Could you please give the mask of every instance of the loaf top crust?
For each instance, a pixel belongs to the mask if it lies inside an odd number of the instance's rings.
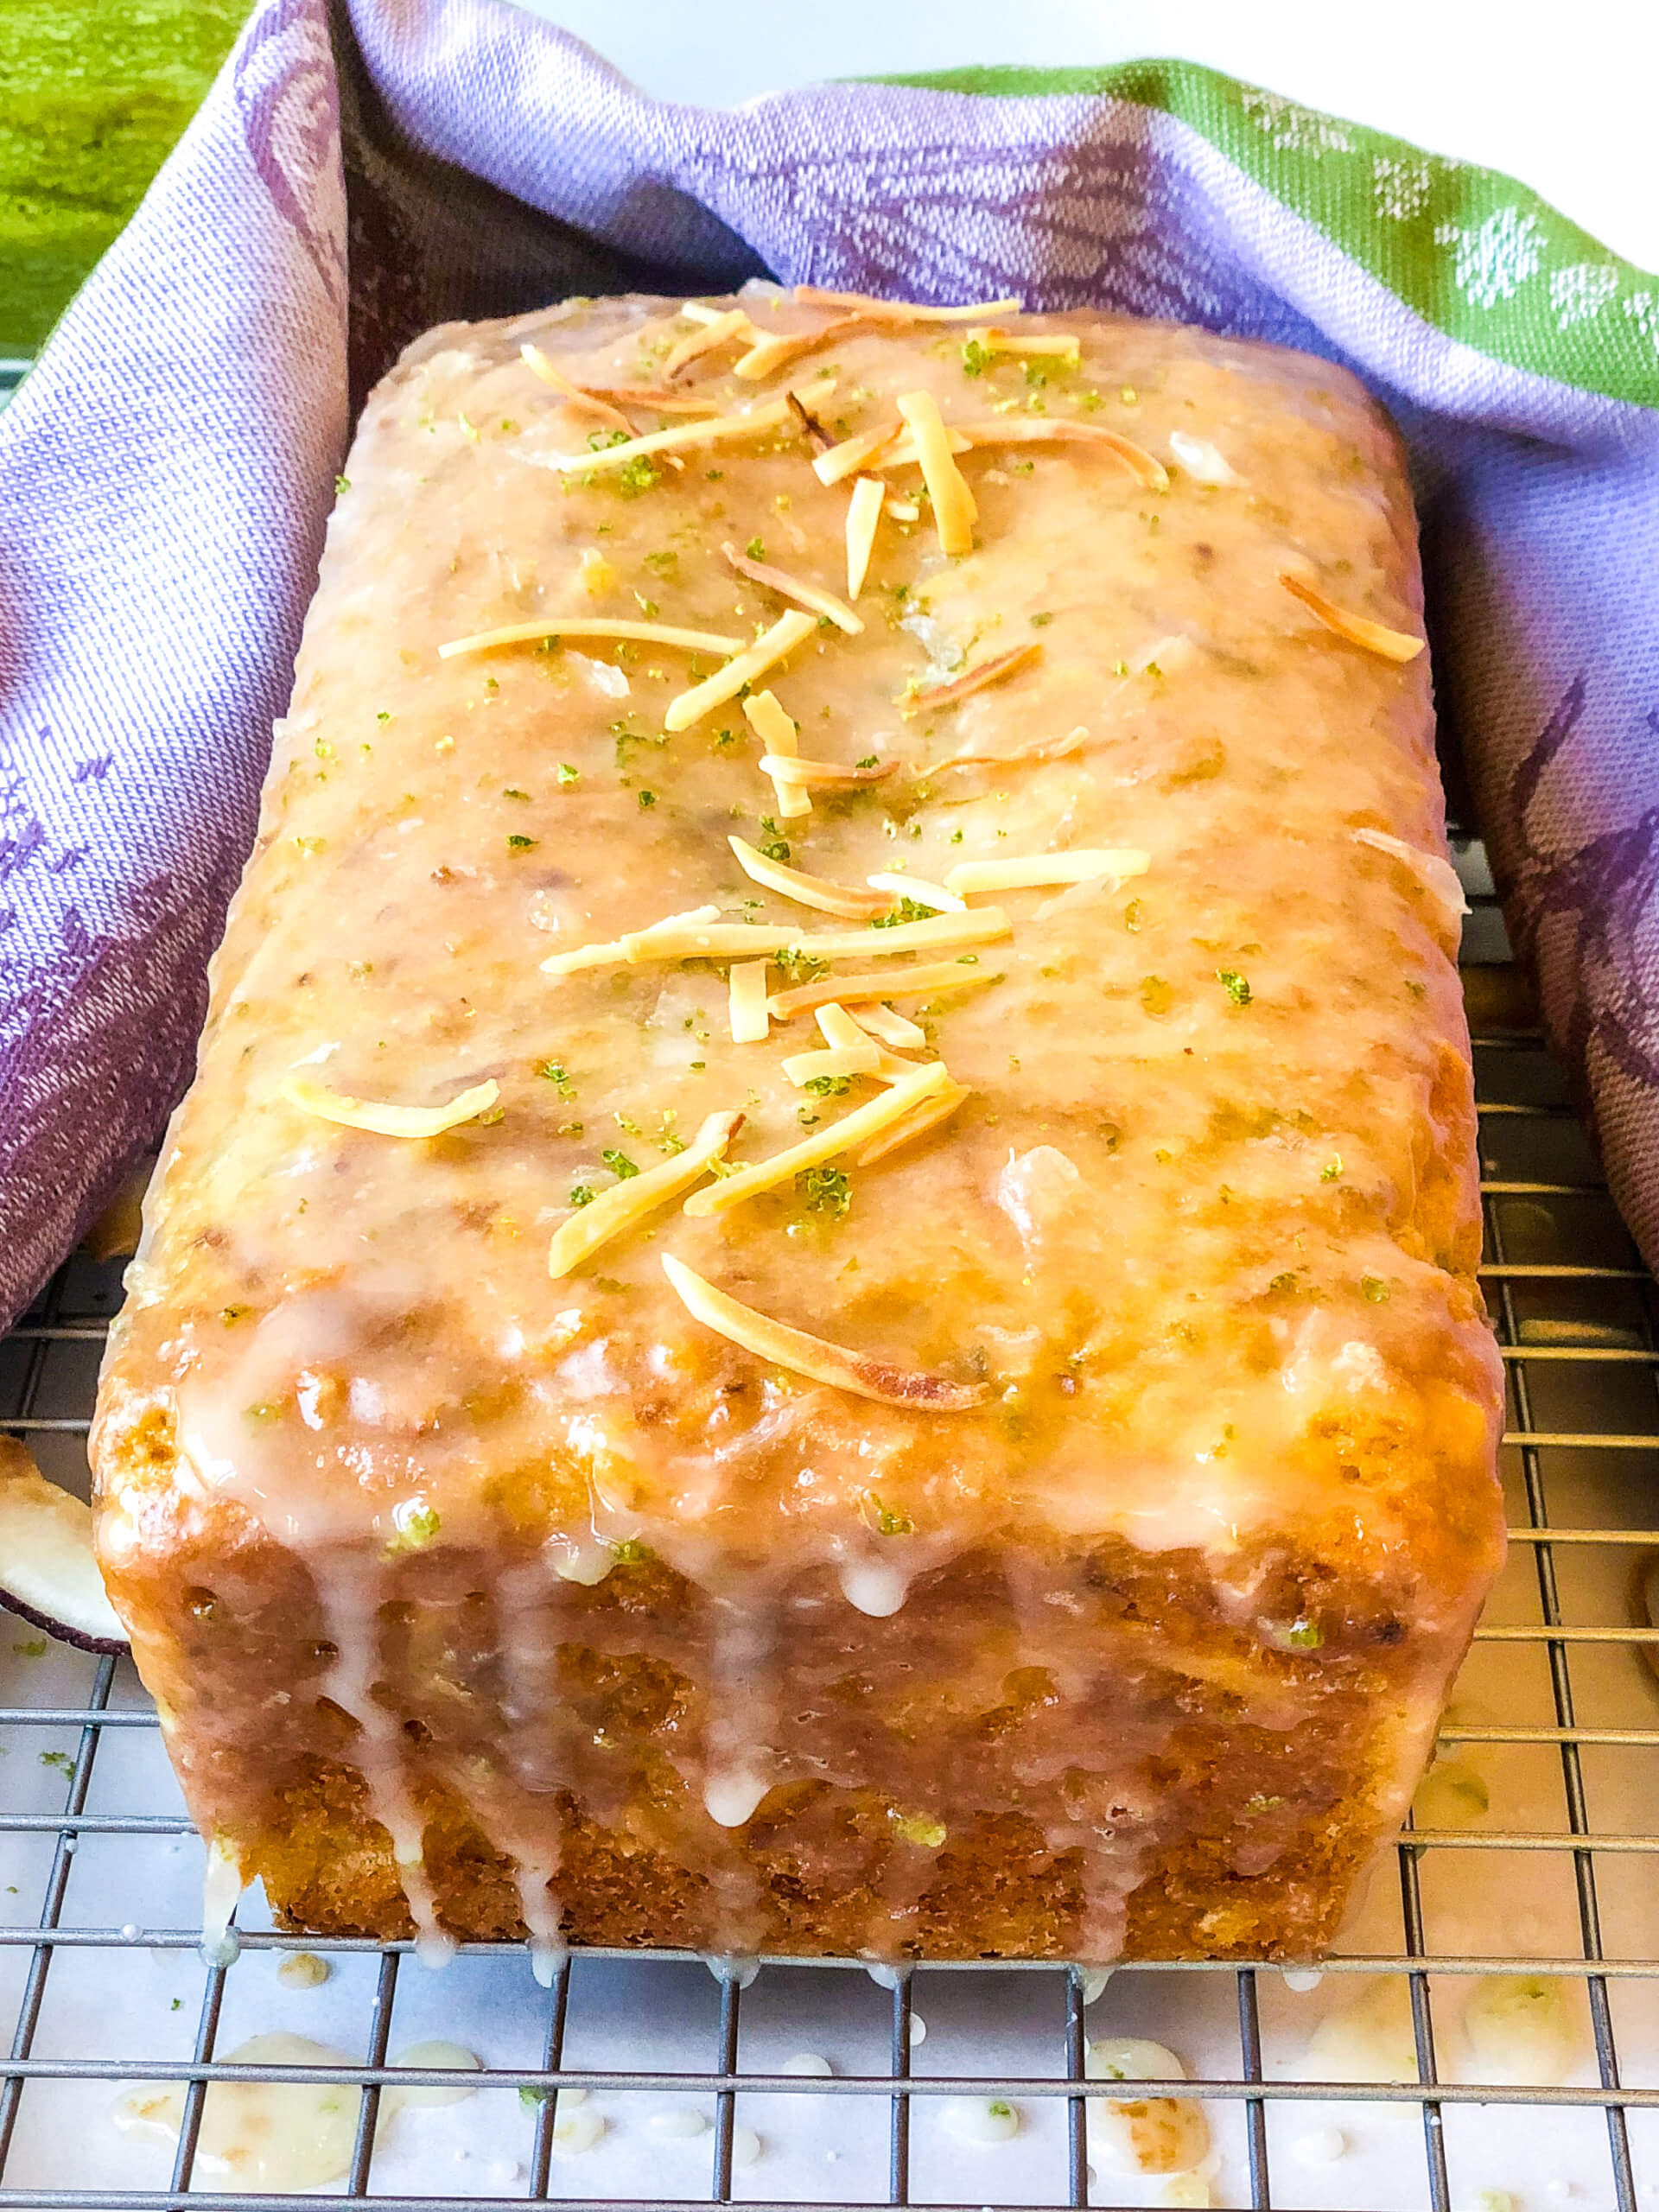
[[[977,506],[971,551],[950,556],[917,466],[886,472],[915,520],[880,518],[853,636],[825,620],[763,675],[812,760],[896,767],[785,817],[738,697],[671,733],[668,709],[722,654],[560,634],[559,618],[620,618],[751,640],[792,602],[734,570],[721,547],[845,597],[849,478],[824,486],[798,417],[742,437],[605,462],[613,427],[531,372],[524,343],[575,385],[662,390],[668,349],[702,327],[671,301],[625,297],[429,333],[372,396],[347,463],[251,860],[217,959],[198,1077],[171,1128],[107,1366],[98,1442],[108,1565],[212,1512],[242,1511],[281,1541],[386,1553],[456,1541],[514,1555],[549,1546],[579,1580],[644,1542],[689,1575],[830,1561],[854,1603],[889,1611],[912,1574],[987,1538],[1067,1545],[1106,1534],[1217,1555],[1280,1529],[1370,1572],[1402,1557],[1449,1597],[1495,1546],[1497,1364],[1480,1304],[1473,1106],[1425,653],[1401,666],[1332,632],[1279,581],[1289,570],[1355,614],[1410,632],[1422,621],[1411,505],[1391,427],[1343,371],[1288,352],[1093,313],[1001,320],[1021,336],[1074,336],[1081,357],[999,355],[953,324],[855,325],[768,378],[738,378],[730,344],[690,365],[673,391],[730,411],[798,394],[831,440],[894,421],[898,396],[924,392],[976,440],[957,465]],[[836,960],[832,972],[948,962],[964,980],[899,1002],[969,1096],[940,1127],[867,1166],[849,1157],[708,1217],[667,1206],[552,1281],[548,1243],[580,1195],[668,1159],[715,1112],[741,1112],[729,1163],[758,1161],[880,1095],[874,1082],[796,1089],[783,1062],[824,1043],[807,1012],[734,1044],[724,959],[620,960],[550,976],[543,960],[707,906],[777,938],[868,927],[806,910],[744,875],[730,836],[838,885],[1079,848],[1144,851],[1144,874],[995,893],[1011,934],[941,951]],[[969,1411],[874,1402],[753,1355],[692,1318],[664,1277],[665,1253],[758,1311],[874,1360],[979,1395]],[[432,1139],[372,1135],[302,1111],[280,1088],[296,1071],[339,1093],[424,1107],[493,1079],[496,1107]],[[740,302],[767,333],[811,329],[827,311],[760,287]],[[927,690],[1023,646],[1038,650],[997,683],[930,707]],[[441,658],[440,645],[512,623],[544,623],[550,639]],[[1165,467],[1166,489],[1103,439],[1033,436],[1041,425],[1109,430]],[[701,420],[623,398],[636,432]],[[774,995],[818,972],[800,958],[768,970]]]

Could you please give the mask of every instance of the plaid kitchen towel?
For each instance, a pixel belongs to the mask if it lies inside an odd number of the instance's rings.
[[[435,320],[523,311],[566,292],[723,289],[758,275],[943,302],[1017,292],[1034,308],[1096,304],[1287,343],[1346,363],[1390,407],[1408,440],[1423,519],[1440,701],[1458,734],[1517,946],[1535,969],[1550,1035],[1581,1077],[1617,1197],[1650,1260],[1659,1243],[1659,282],[1623,263],[1521,187],[1185,64],[1146,63],[1090,72],[972,71],[921,81],[818,86],[719,113],[646,99],[570,36],[490,0],[261,0],[206,103],[0,423],[0,1319],[15,1313],[76,1238],[188,1079],[209,956],[253,828],[272,718],[281,711],[353,406],[406,340]]]

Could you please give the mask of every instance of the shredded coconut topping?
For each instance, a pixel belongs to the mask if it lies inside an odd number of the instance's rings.
[[[443,1106],[416,1107],[372,1101],[334,1090],[298,1072],[290,1072],[279,1085],[280,1095],[290,1104],[318,1118],[343,1126],[385,1135],[410,1139],[434,1137],[475,1118],[496,1105],[499,1087],[493,1079],[466,1089]]]
[[[1351,644],[1380,657],[1402,664],[1416,658],[1426,648],[1423,638],[1398,631],[1344,609],[1302,577],[1283,570],[1277,578],[1281,586],[1311,611],[1325,627]]]
[[[963,1385],[923,1372],[902,1370],[798,1330],[728,1296],[670,1254],[664,1254],[661,1262],[672,1287],[694,1317],[761,1359],[878,1402],[933,1412],[967,1411],[982,1403],[987,1391],[984,1384]]]

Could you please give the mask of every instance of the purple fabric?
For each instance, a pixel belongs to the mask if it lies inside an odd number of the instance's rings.
[[[212,946],[254,826],[272,718],[280,714],[353,406],[406,340],[435,320],[524,311],[566,292],[726,288],[757,274],[943,300],[1017,290],[1038,308],[1096,302],[1292,343],[1349,363],[1396,412],[1413,448],[1433,588],[1437,664],[1519,945],[1536,963],[1551,1034],[1585,1076],[1615,1191],[1649,1258],[1659,1245],[1659,415],[1502,365],[1431,327],[1187,125],[1157,110],[1096,96],[989,98],[884,86],[819,86],[720,113],[648,101],[569,37],[490,0],[263,0],[203,109],[0,423],[0,1321],[16,1313],[79,1236],[188,1081]]]

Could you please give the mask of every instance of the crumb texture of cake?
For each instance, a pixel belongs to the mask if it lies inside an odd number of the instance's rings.
[[[1108,315],[925,311],[754,286],[734,300],[610,299],[427,334],[372,395],[346,467],[251,859],[217,958],[197,1076],[168,1134],[105,1370],[94,1439],[99,1560],[221,1884],[260,1878],[284,1926],[448,1945],[467,1937],[902,1958],[1313,1955],[1403,1815],[1501,1552],[1499,1364],[1481,1301],[1474,1107],[1410,499],[1393,429],[1344,371],[1290,352]]]

